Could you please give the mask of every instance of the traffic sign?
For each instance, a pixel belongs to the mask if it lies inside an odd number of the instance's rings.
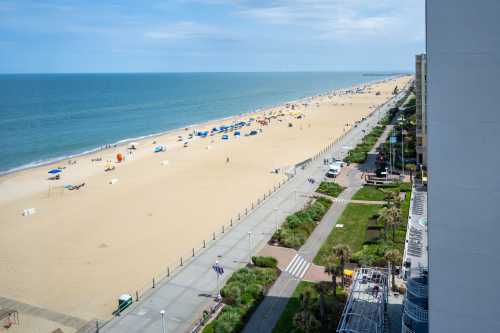
[[[393,143],[397,143],[397,137],[395,136],[391,136],[390,139],[390,143],[395,144]]]

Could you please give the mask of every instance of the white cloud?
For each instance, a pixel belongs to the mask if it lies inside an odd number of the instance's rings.
[[[214,25],[202,24],[190,21],[184,21],[162,26],[156,29],[145,32],[144,36],[149,39],[162,40],[171,40],[194,39],[206,38],[227,39],[232,36]]]
[[[296,25],[313,31],[318,39],[335,39],[370,38],[374,36],[385,37],[398,35],[402,32],[412,35],[421,36],[424,29],[423,0],[407,0],[403,1],[393,0],[294,0],[284,1],[277,0],[258,5],[249,5],[237,11],[238,15],[255,19],[263,23],[279,25]]]

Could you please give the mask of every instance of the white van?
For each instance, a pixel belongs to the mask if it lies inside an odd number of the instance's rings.
[[[342,165],[338,163],[334,163],[329,165],[329,169],[326,175],[329,178],[334,178],[338,176],[340,174]]]

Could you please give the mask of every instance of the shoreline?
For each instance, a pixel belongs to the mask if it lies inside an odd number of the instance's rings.
[[[397,74],[395,73],[383,79],[369,81],[348,87],[331,90],[323,91],[315,95],[306,96],[298,99],[280,102],[276,104],[266,106],[252,111],[236,114],[221,118],[210,119],[199,123],[188,124],[183,126],[141,136],[121,139],[111,143],[88,149],[84,151],[42,160],[34,161],[4,171],[0,171],[0,180],[5,177],[10,175],[14,175],[21,172],[72,160],[72,159],[86,157],[99,152],[105,152],[112,149],[120,148],[134,141],[143,141],[147,139],[152,139],[198,127],[204,127],[216,122],[223,122],[237,119],[239,117],[245,117],[263,112],[289,104],[303,102],[318,97],[334,93],[348,91],[363,86],[372,85],[405,76],[405,74]]]
[[[354,88],[335,89],[336,95],[324,94],[298,99],[286,106],[254,111],[204,123],[205,127],[257,115],[249,127],[242,128],[241,139],[228,132],[229,140],[223,140],[220,133],[204,139],[195,137],[185,149],[176,134],[186,137],[189,132],[181,128],[162,136],[154,145],[151,138],[143,140],[132,154],[126,153],[126,163],[116,163],[116,170],[105,172],[106,161],[125,151],[122,146],[79,157],[76,165],[67,165],[61,180],[47,182],[47,170],[43,167],[22,171],[0,178],[0,258],[5,268],[0,281],[2,296],[86,319],[107,316],[116,306],[116,295],[142,289],[151,278],[173,266],[188,249],[199,248],[204,240],[208,240],[253,203],[286,178],[286,169],[313,155],[338,138],[392,97],[394,85],[403,86],[410,78],[405,76],[359,85],[367,87],[360,93]],[[167,152],[157,154],[152,151],[156,144],[167,144]],[[67,184],[79,184],[87,183],[80,191],[63,188]],[[261,128],[256,136],[246,136],[242,134]],[[35,208],[34,214],[21,215],[26,208]],[[102,161],[92,162],[93,157],[102,157]],[[268,118],[269,124],[258,124]]]

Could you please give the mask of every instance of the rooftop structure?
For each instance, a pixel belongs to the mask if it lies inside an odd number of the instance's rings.
[[[384,329],[385,308],[388,300],[388,270],[381,268],[370,268],[364,267],[357,271],[353,280],[349,296],[336,332],[377,333],[382,333]]]

